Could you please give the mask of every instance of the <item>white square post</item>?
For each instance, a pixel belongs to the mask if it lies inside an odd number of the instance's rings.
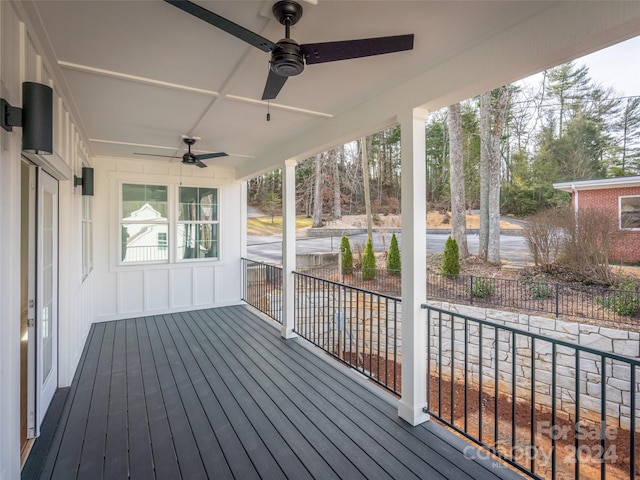
[[[295,173],[296,161],[287,159],[283,173],[284,177],[282,182],[283,228],[282,259],[283,268],[282,289],[282,319],[281,336],[287,339],[298,336],[294,333],[294,320],[295,314],[294,307],[295,297],[294,272],[296,268],[296,221],[295,198]]]
[[[402,390],[398,410],[399,417],[414,426],[429,420],[429,415],[423,410],[427,407],[426,388],[426,323],[425,312],[420,308],[426,299],[426,178],[425,155],[425,121],[429,113],[422,109],[414,109],[399,116],[401,130],[402,244],[402,321],[401,325]]]

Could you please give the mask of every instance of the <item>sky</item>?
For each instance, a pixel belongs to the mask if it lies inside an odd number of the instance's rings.
[[[593,81],[606,87],[612,87],[622,96],[640,96],[640,36],[639,36],[613,46],[574,60],[575,65],[586,64],[589,68],[589,74]]]

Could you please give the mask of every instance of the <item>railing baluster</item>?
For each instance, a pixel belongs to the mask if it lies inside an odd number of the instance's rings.
[[[556,424],[557,417],[556,416],[557,411],[556,406],[556,343],[552,342],[551,377],[551,400],[552,404],[551,409],[551,427],[552,425],[551,433],[551,459],[552,463],[551,470],[551,476],[552,480],[556,478],[557,465],[556,446],[556,437],[555,430],[553,428]]]
[[[499,435],[498,436],[499,420],[499,351],[499,333],[497,325],[494,329],[495,354],[494,377],[494,444],[497,452],[499,447],[498,441]]]
[[[481,323],[478,325],[479,329],[479,381],[479,396],[478,419],[478,423],[479,425],[478,430],[479,434],[478,436],[480,444],[482,443],[483,433],[483,368],[483,352],[484,348],[483,341],[483,324]]]
[[[630,400],[630,449],[629,447],[630,455],[629,459],[630,467],[630,473],[629,478],[632,480],[636,479],[636,466],[635,462],[636,442],[636,397],[637,393],[636,374],[636,365],[630,365],[630,381],[631,385]]]
[[[517,346],[516,343],[516,332],[511,332],[512,345],[511,349],[512,363],[512,400],[511,423],[511,454],[512,460],[514,457],[516,441],[516,397],[516,351]]]
[[[535,411],[536,413],[535,382],[536,384],[535,376],[536,354],[535,356],[536,347],[535,349],[536,338],[531,336],[531,408],[530,431],[530,450],[531,454],[530,465],[530,471],[535,474],[536,468],[536,434],[536,418]]]
[[[580,421],[580,350],[575,349],[575,354],[575,394],[576,398],[575,402],[574,445],[574,451],[575,467],[574,476],[575,480],[580,480],[580,465],[579,461],[580,443],[580,438],[578,434]]]
[[[454,421],[455,397],[455,330],[455,319],[452,315],[451,320],[451,345],[450,349],[451,353],[450,366],[450,410],[451,422],[453,425]]]
[[[601,419],[600,432],[601,476],[601,480],[606,480],[606,473],[605,452],[606,442],[605,444],[606,434],[606,384],[607,386],[606,377],[606,357],[601,355]]]
[[[468,416],[466,413],[468,410],[468,345],[469,341],[468,330],[468,320],[465,316],[464,321],[464,340],[463,344],[464,352],[464,413],[464,430],[467,431],[468,429]]]
[[[442,417],[442,363],[443,359],[442,348],[442,312],[439,312],[438,321],[438,385],[438,399],[439,397],[438,406],[438,416]]]

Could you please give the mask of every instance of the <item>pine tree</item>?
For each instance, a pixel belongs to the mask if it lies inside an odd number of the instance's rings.
[[[446,275],[452,276],[454,275],[458,275],[460,271],[460,266],[458,246],[456,241],[452,237],[448,237],[447,241],[446,241],[442,259],[441,272]]]
[[[353,257],[348,237],[343,236],[341,240],[340,246],[341,254],[341,266],[343,275],[350,275],[353,271]]]
[[[369,237],[365,248],[362,260],[362,280],[370,280],[376,278],[376,262],[372,244],[371,238]]]
[[[392,236],[389,249],[387,253],[386,266],[388,273],[392,275],[399,275],[401,270],[401,261],[399,249],[397,239],[395,233]]]

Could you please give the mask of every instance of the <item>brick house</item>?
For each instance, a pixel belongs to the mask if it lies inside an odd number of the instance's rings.
[[[635,263],[640,262],[640,176],[629,176],[603,179],[563,182],[553,184],[555,189],[572,193],[572,204],[577,214],[588,209],[597,209],[604,210],[616,219],[616,223],[620,232],[620,238],[611,248],[610,256],[611,260],[627,263]]]

